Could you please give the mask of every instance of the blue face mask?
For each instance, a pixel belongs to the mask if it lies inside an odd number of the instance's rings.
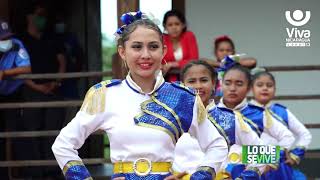
[[[0,52],[4,52],[2,53],[9,51],[12,47],[13,45],[12,40],[0,40]]]
[[[63,23],[59,23],[55,24],[55,32],[59,34],[61,34],[65,32],[65,24]]]

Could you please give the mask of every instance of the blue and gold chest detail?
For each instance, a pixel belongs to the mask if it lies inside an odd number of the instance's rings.
[[[113,79],[115,80],[109,80],[103,81],[91,87],[86,94],[85,98],[81,107],[80,111],[83,111],[91,115],[98,114],[96,113],[101,113],[105,111],[105,100],[106,102],[105,96],[106,90],[107,88],[121,84],[122,81],[117,79]]]
[[[224,108],[216,107],[208,111],[208,118],[214,125],[223,137],[225,138],[227,142],[229,147],[235,144],[235,115],[231,110]]]
[[[195,95],[193,91],[185,87],[180,84],[170,83],[164,83],[156,92],[152,94],[150,99],[146,101],[141,104],[141,109],[142,113],[138,115],[134,118],[135,123],[141,126],[148,127],[160,130],[166,132],[172,139],[175,144],[179,138],[184,132],[188,132],[192,122],[193,116],[193,109],[195,102]]]
[[[242,111],[241,109],[241,114],[242,114],[244,119],[250,126],[258,135],[260,138],[262,131],[263,133],[264,125],[263,121],[264,115],[264,108],[259,107],[251,104],[248,104]]]
[[[287,127],[288,127],[288,115],[287,108],[285,106],[275,103],[276,104],[272,104],[269,109],[272,116],[276,119],[282,123]]]

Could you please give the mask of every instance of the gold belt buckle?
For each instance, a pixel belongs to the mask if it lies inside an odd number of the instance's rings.
[[[136,160],[133,163],[133,169],[136,175],[137,174],[139,176],[145,176],[149,174],[151,172],[152,168],[152,164],[150,160],[146,158],[140,158]],[[138,169],[138,163],[147,163],[148,167],[145,171],[141,172]]]

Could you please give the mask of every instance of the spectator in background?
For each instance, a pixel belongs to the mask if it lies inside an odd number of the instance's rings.
[[[6,79],[6,78],[25,73],[30,73],[31,71],[29,56],[21,41],[13,37],[13,33],[11,33],[8,23],[0,20],[0,58],[1,56],[0,63],[0,95],[11,99],[10,96],[18,92],[20,88],[23,83],[23,80],[18,80]]]
[[[19,40],[13,37],[13,35],[7,22],[0,20],[0,102],[17,102],[21,101],[21,88],[23,84],[23,80],[14,80],[9,78],[13,76],[26,73],[30,73],[31,71],[29,56],[27,52],[24,47],[23,43]],[[21,116],[20,109],[0,109],[0,131],[15,131],[16,127],[20,120]],[[0,160],[6,160],[6,151],[5,139],[0,138]],[[0,178],[8,178],[8,176],[6,168],[0,168]],[[13,155],[16,152],[17,148],[13,147]],[[12,143],[15,145],[15,142]]]
[[[214,60],[206,58],[202,58],[202,60],[206,60],[209,64],[216,68],[219,68],[222,61],[225,57],[226,56],[231,55],[235,55],[236,53],[236,51],[234,43],[231,38],[225,35],[224,35],[217,37],[214,41],[214,54],[216,59]],[[248,58],[241,58],[239,62],[240,65],[246,67],[250,69],[255,67],[256,65],[256,59],[251,57],[246,57]]]
[[[56,41],[51,39],[43,32],[46,27],[47,19],[47,10],[44,4],[36,2],[33,7],[32,11],[26,16],[27,24],[26,32],[23,37],[23,40],[28,51],[31,59],[32,74],[53,73],[63,73],[66,69],[64,52],[62,46],[57,46]],[[27,131],[50,130],[59,130],[62,126],[64,116],[64,112],[62,108],[29,108],[24,110],[22,125],[20,130]],[[34,80],[25,80],[26,85],[23,92],[24,94],[25,101],[30,102],[34,101],[37,102],[42,101],[44,102],[62,100],[59,90],[59,87],[61,83],[59,79],[34,79]],[[20,154],[20,158],[23,160],[31,159],[35,160],[44,159],[54,159],[50,149],[50,144],[54,142],[54,137],[47,137],[45,138],[34,138],[30,144],[30,138],[29,138],[22,142],[26,143],[21,145],[25,150],[25,154]],[[50,168],[27,168],[25,172],[20,174],[25,177],[33,177],[42,178],[45,176],[56,176],[57,173]],[[23,147],[28,147],[27,149]]]
[[[68,30],[68,26],[65,19],[65,15],[61,12],[57,12],[55,19],[54,30],[54,39],[58,41],[59,46],[63,48],[65,53],[66,65],[66,72],[79,72],[82,70],[83,62],[83,53],[78,40],[75,34],[69,31]],[[60,88],[62,96],[66,99],[79,99],[78,85],[77,84],[78,80],[76,79],[67,79],[63,80]]]
[[[190,31],[187,30],[186,20],[183,14],[178,11],[174,10],[169,10],[164,16],[163,25],[167,33],[163,35],[164,44],[166,45],[168,50],[162,62],[163,66],[162,68],[164,75],[169,71],[174,68],[180,69],[191,60],[198,60],[199,56],[197,43],[195,35]],[[179,80],[177,75],[170,75],[166,76],[166,80],[173,81]]]

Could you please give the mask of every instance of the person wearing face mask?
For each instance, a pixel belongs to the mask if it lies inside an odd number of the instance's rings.
[[[8,23],[4,21],[0,20],[0,58],[1,56],[0,64],[0,95],[5,96],[9,95],[13,93],[23,84],[23,80],[6,80],[6,78],[20,74],[27,73],[31,72],[29,56],[23,44],[19,39],[13,38],[13,34],[10,30]]]
[[[16,102],[21,101],[21,88],[23,84],[23,80],[18,80],[10,79],[10,77],[17,75],[31,72],[29,56],[22,42],[14,37],[7,22],[0,20],[0,102]],[[15,131],[17,122],[18,122],[20,117],[19,113],[20,109],[0,109],[0,131]],[[0,159],[5,161],[5,140],[0,138]],[[6,177],[6,169],[1,167],[0,172],[0,177]],[[13,146],[16,141],[12,141]],[[12,149],[15,150],[15,148]]]
[[[27,25],[25,34],[23,34],[23,40],[30,56],[32,70],[32,74],[61,73],[65,73],[65,57],[63,47],[58,45],[55,39],[50,36],[46,31],[49,14],[45,5],[37,1],[33,6],[33,9],[26,16]],[[64,108],[26,108],[24,111],[21,123],[21,131],[54,130],[61,129],[64,117]],[[33,102],[46,101],[46,102],[62,100],[61,94],[59,90],[61,83],[61,79],[29,79],[25,81],[26,85],[23,90],[24,101]],[[54,158],[51,152],[49,144],[55,140],[51,137],[47,137],[45,138],[23,139],[25,144],[20,146],[29,146],[25,153],[19,155],[19,160],[34,160],[45,159],[49,160]],[[31,177],[44,179],[43,178],[56,176],[56,171],[51,169],[51,167],[30,167],[26,168],[20,168],[24,171],[19,174],[25,178]]]
[[[61,11],[62,12],[57,12],[55,17],[54,32],[54,39],[56,40],[60,47],[64,48],[66,63],[66,72],[79,72],[82,70],[83,58],[83,52],[78,39],[76,35],[72,32],[71,32],[66,28],[68,27],[66,23],[66,15]],[[80,99],[78,89],[73,87],[77,87],[78,79],[65,79],[62,83],[60,88],[62,96],[66,99]]]

